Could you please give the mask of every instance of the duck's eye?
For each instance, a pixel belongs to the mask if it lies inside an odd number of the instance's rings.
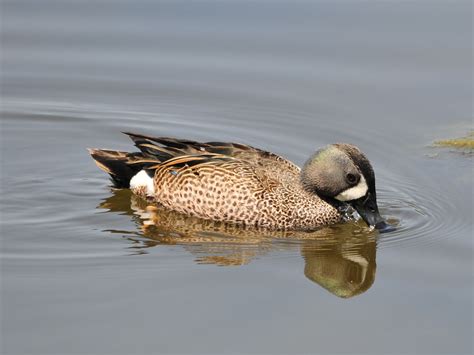
[[[357,176],[351,173],[349,173],[346,175],[346,179],[349,184],[355,184],[357,181],[358,180]]]

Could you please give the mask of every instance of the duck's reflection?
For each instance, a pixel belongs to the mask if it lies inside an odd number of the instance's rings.
[[[369,289],[372,285],[375,279],[376,265],[375,259],[376,251],[376,244],[374,240],[356,243],[353,241],[343,240],[345,241],[328,246],[328,250],[322,251],[318,246],[314,246],[309,243],[303,243],[301,248],[302,254],[305,260],[305,266],[304,273],[307,278],[318,284],[333,294],[342,298],[349,298],[362,293]]]
[[[133,241],[138,253],[151,246],[179,244],[193,255],[197,263],[215,264],[220,266],[243,265],[266,254],[281,251],[292,252],[299,249],[305,261],[304,275],[310,280],[318,284],[336,296],[348,298],[365,292],[374,283],[376,267],[376,244],[375,235],[362,225],[351,223],[328,227],[311,232],[281,231],[262,231],[226,223],[209,221],[187,216],[154,206],[132,194],[127,190],[114,190],[113,195],[101,203],[98,208],[131,216],[139,230],[132,232],[128,231],[108,230],[113,233],[126,234],[129,239]]]

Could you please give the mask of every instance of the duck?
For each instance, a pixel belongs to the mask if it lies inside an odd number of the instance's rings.
[[[374,170],[368,159],[356,146],[345,143],[331,144],[317,150],[311,155],[302,168],[280,155],[245,144],[218,141],[204,142],[166,137],[157,137],[127,132],[122,132],[131,138],[138,150],[134,152],[90,148],[89,152],[98,167],[109,174],[115,188],[129,188],[133,193],[151,202],[171,210],[192,216],[215,221],[227,222],[273,230],[313,230],[323,226],[344,222],[349,207],[355,209],[368,226],[383,231],[389,226],[381,216],[377,205]]]

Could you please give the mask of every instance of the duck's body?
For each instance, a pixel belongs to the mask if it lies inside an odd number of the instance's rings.
[[[339,222],[343,219],[336,206],[347,199],[345,194],[360,194],[359,198],[367,194],[368,189],[364,175],[353,184],[342,189],[336,186],[333,198],[329,197],[333,182],[319,190],[322,196],[318,195],[318,189],[310,184],[311,180],[321,180],[320,172],[306,166],[303,170],[291,162],[275,154],[245,145],[233,143],[210,142],[206,143],[162,137],[157,138],[127,133],[141,151],[132,153],[107,150],[91,149],[90,153],[100,168],[109,173],[117,187],[129,188],[135,193],[173,210],[198,217],[220,221],[225,221],[274,229],[310,229]],[[361,154],[355,147],[347,145],[345,147]],[[329,168],[330,177],[337,182],[337,178]],[[315,164],[320,164],[315,154],[313,158]],[[336,158],[341,160],[336,152]]]

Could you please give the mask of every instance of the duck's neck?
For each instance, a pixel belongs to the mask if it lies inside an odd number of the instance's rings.
[[[348,205],[346,202],[339,201],[333,198],[319,196],[322,200],[329,204],[338,210],[343,210],[347,209]]]

